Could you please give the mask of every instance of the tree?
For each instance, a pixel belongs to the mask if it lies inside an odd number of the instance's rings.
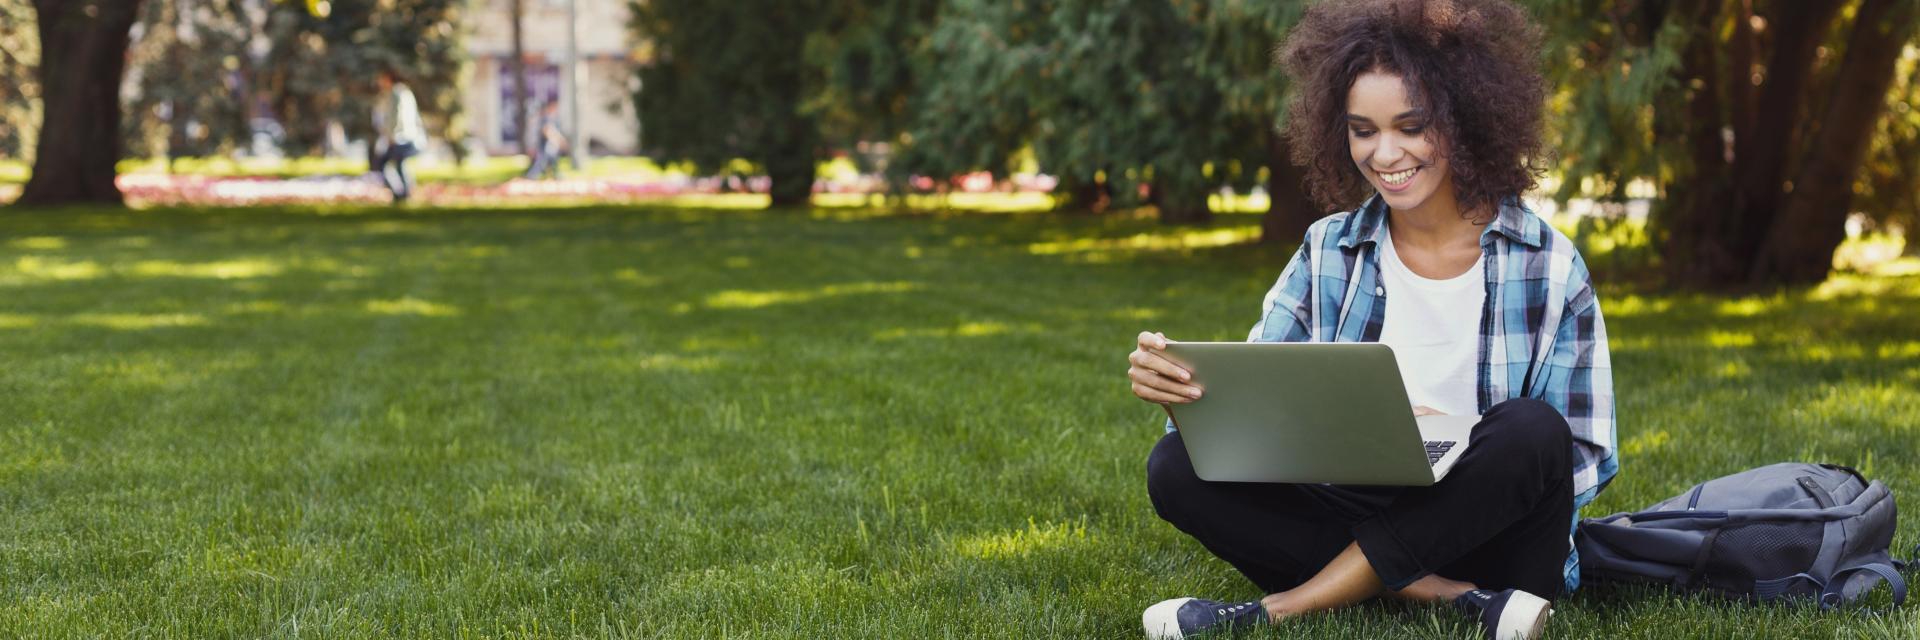
[[[1044,170],[1059,176],[1067,199],[1082,204],[1108,195],[1121,203],[1139,202],[1142,191],[1167,223],[1195,223],[1211,219],[1206,197],[1225,177],[1226,164],[1209,167],[1207,162],[1228,139],[1220,91],[1185,67],[1200,40],[1195,17],[1164,0],[1129,0],[1117,3],[1076,0],[1024,3],[957,0],[948,4],[932,39],[932,75],[942,85],[926,100],[914,139],[928,143],[914,157],[977,160],[998,174],[1023,142]],[[978,143],[970,131],[995,131],[989,158],[965,150]],[[971,169],[977,167],[933,164],[933,169]],[[977,110],[1003,111],[1012,117],[980,114]]]
[[[1818,282],[1826,276],[1849,214],[1858,174],[1884,113],[1898,58],[1914,37],[1920,0],[1681,0],[1656,4],[1626,0],[1535,0],[1558,42],[1548,54],[1563,103],[1563,198],[1585,191],[1618,197],[1635,178],[1657,181],[1663,195],[1653,218],[1667,272],[1680,284],[1709,287]]]
[[[150,156],[164,149],[169,160],[210,155],[249,140],[248,95],[252,67],[247,45],[252,36],[252,25],[243,0],[155,0],[146,4],[136,30],[140,33],[129,51],[131,95],[124,96],[127,156]]]
[[[517,138],[516,144],[521,152],[531,156],[535,152],[529,141],[532,134],[527,109],[530,98],[526,72],[524,38],[524,0],[509,0],[508,9],[510,13],[511,47],[510,75],[514,84],[514,103],[509,115]]]
[[[1856,184],[1857,208],[1873,217],[1875,223],[1902,228],[1908,239],[1905,246],[1909,255],[1920,256],[1920,46],[1908,47],[1894,74],[1895,85],[1888,94],[1888,111],[1873,136],[1874,146]]]
[[[430,132],[437,129],[456,155],[463,155],[467,133],[462,92],[471,67],[461,20],[469,0],[333,0],[328,15],[316,15],[300,3],[277,4],[270,10],[266,26],[271,45],[260,70],[260,83],[271,97],[272,108],[287,132],[283,145],[290,154],[306,155],[323,149],[331,123],[339,123],[353,138],[373,139],[372,113],[378,93],[377,79],[383,68],[395,71],[414,93]]]
[[[43,121],[36,147],[34,170],[16,204],[29,206],[80,203],[122,205],[124,200],[115,183],[115,164],[121,156],[119,87],[125,70],[131,28],[137,16],[142,0],[34,0],[41,51],[55,51],[59,55],[43,55],[37,66],[44,104]]]
[[[1045,21],[1050,4],[1035,2],[991,2],[979,0],[951,0],[939,7],[936,21],[914,53],[915,74],[923,80],[908,96],[909,113],[894,172],[944,176],[985,169],[1000,178],[1007,175],[1029,140],[1042,131],[1042,117],[1051,107],[1052,95],[1042,92],[1042,81],[1052,73],[1041,68],[1052,52],[1054,38]],[[1057,192],[1085,206],[1090,199],[1081,193],[1094,183],[1092,170],[1075,175],[1076,168],[1049,166],[1044,168],[1062,180]]]
[[[805,59],[808,37],[822,27],[827,7],[823,1],[757,0],[715,3],[698,0],[649,0],[631,3],[635,37],[651,42],[652,60],[638,69],[640,87],[634,101],[651,148],[671,161],[691,161],[700,171],[718,171],[740,157],[752,161],[769,176],[772,207],[808,207],[823,142],[820,120],[806,101],[819,93],[823,80],[820,70]]]
[[[1226,110],[1234,117],[1239,142],[1259,142],[1264,158],[1244,148],[1239,153],[1241,163],[1264,164],[1269,207],[1262,220],[1262,243],[1295,243],[1304,237],[1307,227],[1327,213],[1311,200],[1304,187],[1305,173],[1291,161],[1290,143],[1284,134],[1289,82],[1271,55],[1304,12],[1302,3],[1244,0],[1214,0],[1204,27],[1206,43],[1194,68],[1221,89]]]
[[[1043,169],[1061,178],[1057,194],[1070,206],[1095,206],[1107,200],[1134,204],[1143,190],[1167,223],[1191,223],[1209,220],[1208,196],[1222,186],[1252,187],[1265,165],[1273,202],[1263,236],[1295,242],[1319,212],[1306,199],[1279,132],[1286,83],[1269,56],[1301,11],[1292,4],[1223,0],[1205,2],[1060,0],[1016,3],[955,0],[944,8],[923,54],[930,62],[908,156],[924,171],[936,175],[974,169],[1000,170],[1029,147]]]
[[[1752,278],[1759,281],[1817,282],[1826,278],[1836,249],[1844,239],[1844,226],[1855,190],[1854,175],[1868,152],[1870,138],[1885,108],[1897,60],[1920,20],[1920,0],[1866,0],[1857,8],[1854,23],[1845,42],[1844,57],[1829,86],[1824,112],[1807,134],[1810,140],[1803,162],[1793,174],[1790,189],[1765,240],[1752,271]]]
[[[28,0],[0,0],[0,158],[23,158],[32,149],[39,120],[39,89],[36,74],[39,58],[39,44],[33,10]]]
[[[921,74],[925,61],[919,55],[941,7],[941,0],[837,0],[829,2],[820,29],[806,38],[806,62],[821,73],[819,86],[802,107],[818,117],[824,140],[843,149],[864,142],[888,143],[870,153],[850,155],[863,172],[889,172],[897,187],[905,183],[888,156],[913,118],[911,98],[920,86],[937,80]]]

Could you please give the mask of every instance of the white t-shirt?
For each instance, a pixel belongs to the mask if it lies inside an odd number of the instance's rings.
[[[1412,405],[1424,405],[1450,415],[1479,415],[1477,396],[1479,331],[1486,294],[1484,256],[1463,274],[1444,280],[1427,279],[1412,272],[1398,257],[1388,232],[1379,244],[1383,285],[1388,299],[1380,341],[1392,347]]]
[[[418,110],[416,98],[405,84],[396,82],[383,100],[374,117],[376,131],[386,138],[388,144],[410,143],[418,145],[425,141],[424,125]]]

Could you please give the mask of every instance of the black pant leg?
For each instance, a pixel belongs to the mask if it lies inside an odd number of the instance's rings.
[[[1520,588],[1543,597],[1554,598],[1564,587],[1563,569],[1569,550],[1568,534],[1572,516],[1572,430],[1552,406],[1532,399],[1516,399],[1496,405],[1474,429],[1468,450],[1444,479],[1434,486],[1410,488],[1384,510],[1354,526],[1353,533],[1377,573],[1390,589],[1399,589],[1428,574],[1439,572],[1444,577],[1473,582],[1484,588]]]
[[[408,161],[417,151],[414,145],[408,143],[400,145],[395,145],[395,156],[393,160],[398,186],[395,192],[397,198],[403,200],[409,198],[414,187],[414,178],[407,166]]]
[[[1372,494],[1338,495],[1331,499],[1314,495],[1317,490],[1339,492],[1339,488],[1273,483],[1210,482],[1197,478],[1181,436],[1177,432],[1165,434],[1152,451],[1147,464],[1149,493],[1158,515],[1192,537],[1269,594],[1290,589],[1310,578],[1352,541],[1351,525],[1366,514],[1349,512],[1348,505],[1367,505]],[[1385,497],[1372,504],[1384,507]]]

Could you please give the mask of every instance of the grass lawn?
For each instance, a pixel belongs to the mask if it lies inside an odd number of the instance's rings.
[[[0,213],[0,637],[562,638],[567,637],[1138,637],[1140,609],[1165,597],[1257,598],[1255,588],[1153,515],[1143,487],[1143,458],[1161,433],[1159,411],[1126,393],[1123,357],[1143,327],[1188,339],[1240,339],[1291,249],[1248,246],[1258,220],[1237,214],[1208,229],[1164,230],[1141,218],[1008,214],[887,216],[846,209],[815,214],[647,209],[429,211],[251,209]],[[1913,512],[1920,476],[1920,275],[1846,276],[1817,289],[1743,298],[1637,295],[1611,288],[1604,301],[1618,380],[1624,472],[1589,515],[1640,507],[1718,475],[1784,459],[1844,462],[1888,483]],[[1589,588],[1563,602],[1551,628],[1557,638],[1912,637],[1920,634],[1920,604],[1885,617],[1742,605],[1635,590]],[[1370,605],[1281,627],[1257,637],[1466,637],[1472,629],[1446,608]],[[1920,542],[1910,515],[1895,548]]]

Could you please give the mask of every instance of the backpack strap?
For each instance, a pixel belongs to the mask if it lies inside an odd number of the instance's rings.
[[[1920,544],[1916,544],[1910,551],[1910,555],[1906,561],[1894,560],[1893,565],[1896,570],[1903,572],[1920,572]]]
[[[1805,573],[1801,573],[1782,578],[1765,580],[1756,580],[1754,584],[1754,593],[1757,598],[1763,601],[1771,600],[1781,596],[1798,583],[1804,581],[1813,584],[1816,590],[1824,590],[1825,584],[1812,575]]]
[[[1888,583],[1893,588],[1893,607],[1899,607],[1906,597],[1906,583],[1894,567],[1880,563],[1871,563],[1846,568],[1836,572],[1831,576],[1820,595],[1820,610],[1826,611],[1860,596],[1856,594],[1853,598],[1846,597],[1844,590],[1852,574],[1862,571],[1869,571]]]

